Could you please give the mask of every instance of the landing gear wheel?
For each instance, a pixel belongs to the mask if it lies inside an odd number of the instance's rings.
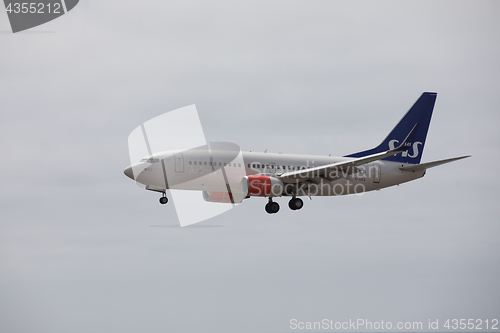
[[[164,196],[160,198],[159,201],[161,204],[167,204],[168,200],[169,199],[165,196]]]
[[[294,198],[290,200],[288,206],[289,204],[289,208],[293,210],[298,210],[302,208],[303,206],[303,201],[299,198]]]
[[[265,207],[266,212],[270,214],[273,214],[278,212],[280,208],[279,204],[275,202],[269,202]]]

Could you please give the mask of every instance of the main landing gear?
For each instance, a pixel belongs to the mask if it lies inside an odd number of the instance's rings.
[[[302,208],[303,206],[303,201],[299,198],[295,198],[295,197],[290,200],[288,205],[291,210],[298,210]]]
[[[265,209],[267,213],[272,214],[276,213],[279,211],[280,207],[278,203],[272,201],[272,198],[269,198],[269,202],[266,204]],[[290,200],[288,205],[291,210],[298,210],[302,208],[303,206],[303,201],[299,198],[295,198],[295,197]]]
[[[266,204],[265,209],[267,213],[272,214],[276,213],[279,211],[280,207],[278,203],[272,201],[272,198],[269,198],[269,202]]]
[[[163,204],[167,204],[168,202],[168,197],[167,199],[166,194],[167,193],[163,192],[162,196],[159,200],[160,203]]]

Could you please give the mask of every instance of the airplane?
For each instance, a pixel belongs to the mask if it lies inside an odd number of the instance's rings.
[[[162,193],[160,204],[167,204],[166,189],[201,191],[205,201],[216,203],[239,203],[251,197],[263,197],[269,199],[264,210],[270,214],[278,213],[280,206],[273,198],[286,196],[291,197],[288,205],[291,210],[300,210],[304,204],[300,197],[327,196],[358,194],[397,185],[423,177],[427,169],[447,163],[470,157],[470,155],[420,163],[437,95],[433,92],[424,92],[384,140],[374,148],[342,156],[325,156],[256,152],[241,152],[238,146],[230,143],[213,143],[187,150],[165,151],[149,155],[124,170],[126,176],[145,186],[145,189]]]

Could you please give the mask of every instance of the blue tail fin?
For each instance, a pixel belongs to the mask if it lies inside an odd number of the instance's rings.
[[[424,92],[411,108],[386,138],[385,138],[380,145],[372,149],[345,156],[348,157],[362,157],[396,148],[401,144],[411,130],[418,124],[418,129],[413,140],[412,147],[408,150],[398,154],[385,158],[384,160],[394,161],[402,163],[406,163],[419,164],[421,159],[430,122],[437,94],[429,92]]]

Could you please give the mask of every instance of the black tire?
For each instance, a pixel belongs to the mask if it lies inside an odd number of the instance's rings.
[[[279,204],[275,202],[270,202],[266,204],[265,208],[266,212],[270,214],[274,214],[278,212],[280,208]]]
[[[303,208],[304,204],[302,199],[298,198],[297,198],[293,201],[295,201],[295,206],[296,208],[294,209],[299,210],[302,208]]]
[[[289,201],[289,208],[293,210],[298,210],[302,208],[303,206],[303,201],[299,198],[294,198]]]
[[[270,210],[270,203],[269,203],[265,205],[265,211],[270,214],[272,214],[272,212]]]
[[[272,215],[273,214],[274,214],[278,212],[280,208],[279,204],[276,202],[273,202],[269,203],[269,209]]]
[[[166,197],[161,197],[159,200],[160,203],[163,204],[167,204],[168,202],[168,198]]]

